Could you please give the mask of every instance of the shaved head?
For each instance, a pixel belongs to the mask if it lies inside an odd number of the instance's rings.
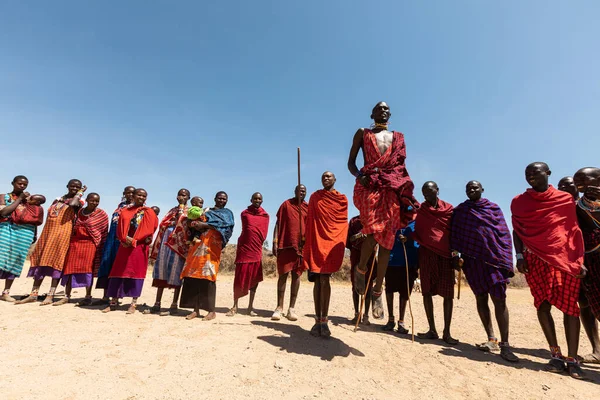
[[[550,170],[548,164],[544,162],[532,162],[534,163],[531,163],[525,168],[528,169],[534,168],[538,167],[545,171],[549,171]]]

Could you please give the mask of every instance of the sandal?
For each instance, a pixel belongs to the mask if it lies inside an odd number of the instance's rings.
[[[486,342],[480,344],[476,344],[475,347],[479,350],[485,352],[498,352],[500,349],[497,340],[496,340],[491,339]]]
[[[328,326],[328,322],[327,319],[324,319],[321,324],[321,337],[322,337],[327,339],[331,337],[331,332]]]
[[[443,341],[449,345],[455,345],[459,343],[459,340],[451,337],[450,334],[443,336]]]
[[[168,311],[162,312],[159,313],[160,316],[175,316],[179,315],[179,310],[176,304],[172,304],[169,309]]]
[[[236,315],[237,311],[235,308],[230,308],[232,309],[229,309],[227,313],[225,315],[228,317],[234,317],[232,316]]]
[[[286,317],[289,321],[297,321],[298,319],[298,317],[293,308],[289,308]]]
[[[359,315],[358,313],[355,313],[354,319],[350,320],[350,324],[352,325],[356,325],[357,321],[358,321]]]
[[[371,310],[372,314],[375,319],[380,320],[378,319],[383,319],[385,314],[384,311],[382,299],[382,292],[375,292],[375,290],[372,291]]]
[[[361,323],[361,325],[368,326],[372,325],[371,324],[369,320],[369,319],[368,315],[364,315],[362,318]]]
[[[117,307],[117,303],[111,303],[113,302],[109,303],[109,306],[103,309],[102,308],[102,313],[107,313],[112,311],[116,311]]]
[[[317,337],[321,336],[321,324],[318,320],[313,326],[310,331],[310,333],[312,336]]]
[[[279,321],[281,319],[282,311],[283,310],[276,309],[273,313],[271,319],[271,320],[275,321]]]
[[[136,310],[136,304],[131,304],[128,309],[126,313],[128,315],[134,314]]]
[[[400,334],[409,334],[409,330],[405,328],[402,324],[398,323],[397,333]]]
[[[186,320],[191,320],[196,318],[200,315],[198,313],[194,312],[191,313],[186,316]]]
[[[439,335],[436,333],[438,332],[432,331],[431,330],[425,333],[417,333],[417,336],[422,339],[432,340],[436,340],[439,339]]]
[[[569,376],[575,379],[581,380],[585,380],[585,375],[577,361],[572,361],[574,362],[567,362],[566,365],[567,372]]]
[[[395,322],[392,320],[388,320],[388,321],[385,325],[381,327],[381,330],[386,331],[393,331],[395,327]]]
[[[35,302],[37,301],[38,294],[36,293],[37,294],[32,294],[28,296],[23,299],[19,300],[14,303],[16,305],[25,304]]]
[[[58,306],[66,304],[68,304],[70,300],[68,297],[65,297],[56,302],[52,303],[53,306]]]
[[[155,303],[153,306],[148,309],[145,309],[142,313],[146,315],[151,314],[161,314],[161,310],[160,303]]]
[[[600,364],[600,355],[593,353],[578,358],[580,362],[580,363],[587,364]]]
[[[548,363],[545,368],[546,372],[558,373],[562,373],[566,370],[566,366],[564,361],[561,360],[556,358],[552,358]]]
[[[514,354],[510,348],[510,345],[507,343],[501,343],[499,344],[500,348],[500,356],[506,361],[514,363],[519,362],[519,358]]]
[[[12,297],[7,293],[4,293],[0,298],[1,301],[4,301],[14,303],[16,302],[16,299]]]
[[[81,301],[77,303],[77,306],[81,307],[90,306],[93,304],[92,299],[91,297],[86,297]]]

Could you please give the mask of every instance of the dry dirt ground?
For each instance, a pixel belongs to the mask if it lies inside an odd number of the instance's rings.
[[[297,308],[301,318],[297,323],[269,320],[276,298],[276,280],[268,279],[259,286],[256,302],[258,317],[224,315],[232,300],[232,276],[221,276],[218,282],[217,319],[210,322],[179,317],[136,314],[126,315],[124,309],[104,315],[96,308],[83,309],[72,305],[40,307],[38,303],[17,306],[0,301],[0,340],[4,367],[0,377],[0,399],[221,399],[260,398],[311,399],[315,398],[364,399],[418,398],[423,399],[541,399],[600,398],[600,368],[584,367],[591,381],[583,382],[542,371],[549,354],[537,320],[528,289],[510,289],[508,295],[511,317],[511,341],[522,361],[515,366],[505,362],[498,355],[481,353],[472,345],[485,339],[470,289],[463,290],[461,301],[455,301],[453,335],[462,341],[458,346],[448,347],[442,341],[424,342],[379,331],[383,320],[355,333],[347,321],[353,314],[350,286],[336,283],[332,286],[331,320],[332,339],[312,338],[308,332],[312,325],[312,284],[302,282]],[[424,331],[426,326],[421,297],[418,293],[412,298],[416,331]],[[30,291],[31,280],[22,278],[15,282],[12,294],[16,296]],[[140,304],[153,304],[155,292],[148,280]],[[442,330],[441,299],[435,300],[438,329]],[[565,346],[561,317],[555,312],[560,341]],[[581,353],[590,351],[589,343],[582,333]],[[170,304],[172,292],[165,292],[164,305]],[[76,290],[74,298],[83,297],[83,290]],[[50,282],[45,282],[41,292],[47,291]],[[248,300],[242,299],[240,305],[245,307]]]

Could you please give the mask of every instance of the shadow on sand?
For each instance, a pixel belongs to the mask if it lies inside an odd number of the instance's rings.
[[[348,357],[350,354],[364,358],[364,354],[358,350],[349,346],[339,339],[334,337],[326,339],[312,337],[309,332],[297,325],[265,321],[252,321],[253,325],[271,329],[282,333],[268,336],[258,336],[258,339],[262,340],[289,353],[308,355],[318,357],[323,360],[330,361],[335,357]]]

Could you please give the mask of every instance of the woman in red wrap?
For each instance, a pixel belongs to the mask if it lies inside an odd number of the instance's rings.
[[[107,293],[111,300],[109,306],[102,312],[108,312],[116,309],[119,298],[128,297],[134,298],[126,314],[133,314],[136,309],[137,299],[141,294],[148,265],[149,251],[149,245],[158,226],[158,219],[152,208],[144,206],[148,193],[143,189],[136,189],[134,193],[133,205],[121,210],[119,218],[117,235],[120,245],[109,278]]]
[[[61,280],[61,285],[66,286],[65,297],[58,301],[53,303],[54,307],[70,302],[72,288],[86,287],[86,298],[80,302],[79,306],[89,306],[93,302],[91,293],[93,282],[93,277],[97,275],[100,265],[103,249],[108,233],[109,219],[107,213],[98,207],[100,202],[100,196],[96,193],[89,193],[86,199],[87,206],[78,211],[74,225],[66,261]]]
[[[251,196],[251,205],[241,213],[242,231],[237,243],[236,264],[234,283],[234,305],[226,314],[226,316],[234,316],[238,310],[238,300],[250,293],[248,309],[248,315],[253,316],[257,315],[253,310],[253,303],[258,285],[263,279],[262,262],[262,249],[268,233],[269,217],[268,213],[261,207],[263,200],[262,194],[257,192]]]
[[[331,294],[330,281],[330,275],[340,269],[343,261],[348,228],[348,202],[346,196],[334,189],[336,178],[332,172],[325,172],[322,176],[323,189],[319,190],[312,194],[309,201],[303,252],[304,270],[309,270],[309,280],[314,281],[314,287],[313,294],[315,306],[315,323],[310,332],[313,336],[331,337],[331,333],[328,326],[328,311]]]
[[[417,334],[421,338],[434,340],[439,338],[435,325],[433,295],[440,295],[444,300],[443,306],[444,310],[444,329],[442,338],[447,344],[456,345],[459,341],[451,336],[450,329],[452,317],[455,277],[451,258],[450,241],[450,230],[453,206],[438,198],[439,190],[438,186],[435,182],[429,181],[424,183],[422,191],[426,201],[418,208],[415,224],[415,239],[420,245],[418,252],[418,264],[421,270],[420,275],[424,306],[429,326],[429,332]]]
[[[511,204],[514,244],[519,272],[524,273],[532,293],[540,324],[551,350],[551,359],[547,366],[547,371],[559,373],[566,371],[572,378],[583,379],[583,374],[577,359],[580,329],[578,300],[580,292],[581,280],[585,275],[584,258],[584,245],[582,233],[578,225],[576,206],[571,195],[556,189],[547,182],[551,172],[547,164],[542,162],[536,162],[526,166],[525,177],[531,188],[514,198]],[[558,344],[554,321],[551,314],[552,305],[563,312],[566,338],[568,349],[568,357],[564,357]]]

